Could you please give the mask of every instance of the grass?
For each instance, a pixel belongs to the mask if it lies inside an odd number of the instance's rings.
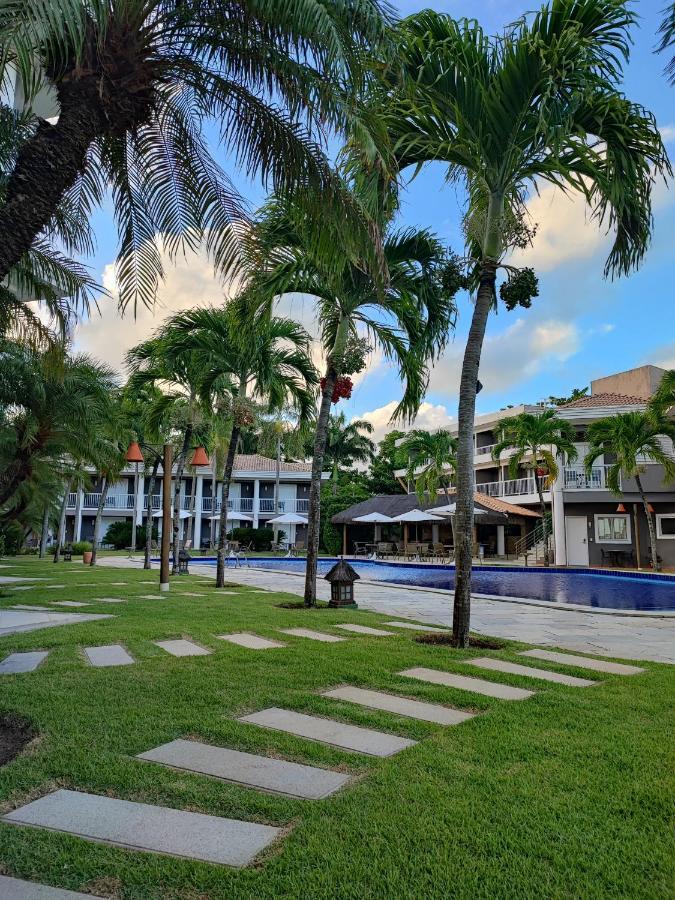
[[[672,897],[674,855],[668,816],[671,805],[673,667],[648,663],[644,674],[630,677],[605,676],[602,684],[582,689],[537,682],[538,693],[527,701],[507,702],[405,679],[395,673],[410,666],[429,666],[472,675],[482,674],[461,662],[477,652],[417,643],[410,631],[387,639],[351,635],[348,641],[328,645],[278,634],[278,627],[306,626],[330,630],[338,621],[380,625],[384,617],[360,611],[307,611],[282,609],[277,604],[297,599],[280,593],[218,593],[194,575],[173,580],[171,597],[160,602],[139,598],[156,590],[139,582],[157,573],[22,560],[0,573],[45,576],[73,586],[61,590],[5,591],[0,606],[108,596],[127,597],[126,605],[94,604],[90,610],[115,615],[107,620],[0,637],[0,659],[13,650],[47,649],[51,655],[35,673],[1,678],[0,711],[27,717],[38,736],[21,756],[0,769],[0,809],[4,812],[59,786],[286,827],[289,833],[253,867],[241,871],[86,842],[72,836],[0,824],[0,872],[61,887],[133,900],[219,900],[223,898],[471,898]],[[288,799],[135,760],[133,755],[185,735],[210,743],[350,771],[356,782],[331,798],[316,802]],[[338,718],[419,740],[419,745],[383,761],[233,721],[235,716],[273,705]],[[317,692],[344,683],[380,689],[483,713],[460,726],[443,728],[322,698]],[[133,666],[94,670],[83,661],[83,646],[121,642],[138,661]],[[245,629],[287,641],[287,649],[253,652],[216,639],[215,634]],[[208,657],[176,659],[155,646],[151,641],[185,636],[215,651]],[[532,688],[531,680],[489,672],[486,678]],[[478,652],[515,660],[519,645],[509,641],[503,650]],[[199,599],[176,595],[180,589],[205,592]],[[598,679],[596,674],[564,667],[569,673]]]

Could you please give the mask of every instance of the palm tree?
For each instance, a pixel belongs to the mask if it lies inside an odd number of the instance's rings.
[[[449,489],[456,464],[457,440],[449,431],[442,429],[432,433],[421,429],[415,429],[408,433],[401,444],[401,450],[408,455],[408,480],[415,482],[418,497],[422,503],[426,495],[433,499],[440,489],[444,490],[448,504],[450,500]]]
[[[667,414],[675,409],[675,369],[670,369],[665,372],[657,390],[650,401],[650,408],[654,410],[657,414]]]
[[[355,463],[368,463],[373,458],[375,451],[375,444],[368,436],[374,429],[371,423],[366,420],[357,419],[347,423],[344,412],[329,416],[326,447],[324,459],[326,464],[332,468],[332,490],[334,495],[337,491],[339,472],[353,467]]]
[[[649,529],[652,566],[656,572],[659,568],[654,522],[640,477],[645,471],[645,462],[655,463],[663,467],[666,482],[675,480],[675,459],[663,449],[662,438],[675,439],[675,423],[652,409],[618,414],[595,422],[589,425],[587,439],[590,447],[584,461],[589,477],[593,466],[599,456],[604,456],[609,466],[607,473],[607,484],[611,491],[618,495],[622,495],[621,476],[634,479],[642,502]]]
[[[509,472],[511,478],[517,478],[521,466],[532,471],[539,499],[543,530],[544,552],[544,566],[550,565],[549,541],[546,506],[543,494],[559,477],[559,469],[556,457],[561,454],[572,463],[578,456],[575,444],[575,431],[571,423],[559,417],[554,409],[547,409],[538,414],[523,413],[501,422],[497,430],[496,443],[492,450],[492,459],[499,461],[501,454],[508,449],[514,451],[509,458]]]
[[[459,391],[457,487],[457,569],[452,632],[457,646],[468,647],[470,613],[474,478],[473,463],[473,429],[480,358],[488,317],[497,302],[497,272],[512,246],[526,246],[530,238],[524,206],[528,193],[545,181],[584,198],[594,219],[614,232],[614,242],[605,266],[606,275],[623,275],[638,267],[650,242],[652,229],[651,194],[655,176],[669,174],[670,164],[653,114],[626,98],[619,87],[637,15],[621,0],[553,0],[534,15],[520,19],[502,34],[489,38],[475,20],[458,20],[430,10],[411,16],[394,29],[402,76],[396,71],[374,94],[374,107],[386,121],[400,171],[434,161],[447,164],[448,181],[466,185],[467,209],[464,225],[470,261],[468,283],[475,292],[475,302],[464,354]],[[507,268],[509,277],[498,293],[508,309],[529,305],[538,288],[532,270]],[[374,157],[376,175],[392,169],[392,162]]]
[[[193,354],[202,368],[201,395],[218,404],[229,397],[230,438],[222,478],[222,499],[217,554],[216,585],[222,588],[225,578],[225,549],[229,493],[235,457],[242,430],[251,426],[255,420],[253,401],[262,400],[270,410],[281,409],[290,404],[296,407],[301,418],[308,415],[312,401],[312,392],[318,378],[309,354],[309,337],[303,328],[290,319],[272,316],[258,317],[255,322],[247,321],[248,307],[239,299],[225,307],[196,309],[175,315],[168,323],[170,352],[176,357]]]
[[[389,278],[384,286],[377,271],[370,269],[363,260],[349,255],[349,246],[343,240],[344,227],[333,229],[332,215],[322,222],[306,216],[289,201],[274,198],[264,209],[255,235],[259,261],[258,286],[263,295],[275,298],[286,292],[303,292],[316,299],[321,330],[321,342],[326,361],[314,442],[309,503],[306,576],[304,599],[306,606],[316,606],[316,575],[319,543],[321,483],[331,405],[351,389],[351,375],[364,369],[371,344],[382,349],[386,358],[397,364],[404,392],[393,417],[414,417],[426,390],[429,363],[443,349],[454,320],[453,294],[445,288],[444,277],[447,253],[436,237],[426,230],[389,228],[382,238],[381,252]],[[320,254],[314,251],[315,233],[320,231],[326,250]]]
[[[280,489],[282,456],[294,458],[304,456],[306,444],[313,421],[311,409],[307,411],[307,417],[299,420],[296,413],[291,407],[272,414],[261,414],[259,422],[259,429],[257,435],[257,452],[274,457],[275,465],[274,516],[278,515],[280,511]],[[276,543],[277,537],[277,525],[274,529]]]
[[[675,2],[671,2],[664,10],[664,17],[659,27],[658,32],[661,37],[657,49],[659,53],[670,49],[675,43]],[[665,73],[671,85],[675,85],[675,56],[674,54],[666,64]]]
[[[246,210],[226,173],[216,163],[202,134],[205,121],[217,121],[223,147],[250,176],[257,175],[275,191],[293,192],[319,207],[323,195],[340,194],[339,186],[320,147],[326,136],[349,127],[368,130],[368,120],[360,113],[356,95],[366,75],[367,50],[382,46],[389,15],[387,5],[379,0],[317,0],[213,3],[176,0],[111,0],[91,3],[68,0],[23,0],[0,5],[0,81],[12,70],[19,72],[30,128],[0,197],[0,283],[51,225],[64,198],[85,217],[112,192],[121,245],[117,275],[122,303],[152,303],[163,268],[155,236],[161,234],[169,256],[205,244],[218,269],[226,271],[235,260],[237,228],[246,218]],[[31,104],[46,87],[55,94],[56,125],[34,115]]]

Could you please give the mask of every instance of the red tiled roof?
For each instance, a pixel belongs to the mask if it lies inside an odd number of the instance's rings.
[[[276,471],[276,460],[257,454],[238,454],[235,456],[234,467],[234,471],[247,471],[273,473]],[[282,461],[280,466],[281,472],[291,473],[294,472],[311,472],[312,465],[311,462],[286,462]]]
[[[512,515],[541,518],[540,513],[515,504],[507,502],[499,498],[490,496],[479,492],[475,492],[474,497],[474,502],[488,509]]]
[[[644,398],[614,393],[604,392],[581,398],[575,401],[561,405],[559,409],[584,408],[612,407],[631,406],[644,406],[648,401]]]

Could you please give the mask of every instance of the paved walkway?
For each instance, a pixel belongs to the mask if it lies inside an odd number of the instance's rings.
[[[675,617],[643,616],[603,614],[580,609],[552,608],[516,602],[473,598],[471,625],[474,632],[542,645],[613,657],[675,663]],[[360,581],[356,588],[359,608],[437,625],[452,625],[451,596],[444,592],[414,589],[404,586]],[[249,568],[228,568],[226,580],[254,587],[302,595],[303,581],[301,576],[283,572]],[[140,567],[141,563],[117,556],[98,560],[102,564],[120,567]],[[192,574],[214,576],[214,567],[191,563]],[[329,585],[320,578],[318,585],[319,599],[329,600]]]

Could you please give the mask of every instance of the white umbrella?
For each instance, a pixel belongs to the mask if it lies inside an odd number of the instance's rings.
[[[445,505],[428,510],[428,512],[432,513],[436,516],[442,516],[455,515],[456,511],[456,503],[450,503]],[[474,515],[488,514],[486,510],[482,508],[474,506]]]
[[[268,520],[267,524],[282,525],[304,525],[308,524],[308,518],[295,513],[287,513]]]
[[[372,512],[372,513],[357,517],[353,519],[354,522],[369,523],[377,524],[388,523],[395,521],[390,517],[377,512]]]
[[[179,513],[179,518],[184,519],[189,518],[192,514],[186,510],[181,510]],[[159,510],[153,513],[153,518],[159,518],[163,516],[163,510]],[[170,517],[173,518],[173,510]]]
[[[423,511],[419,509],[413,509],[397,516],[392,519],[393,522],[410,523],[431,522],[442,521],[437,515],[432,514],[432,511]]]
[[[253,521],[253,517],[247,514],[243,513],[228,513],[227,520],[230,521],[246,521],[251,522]],[[215,514],[208,517],[209,520],[212,521],[220,520],[220,514]]]

